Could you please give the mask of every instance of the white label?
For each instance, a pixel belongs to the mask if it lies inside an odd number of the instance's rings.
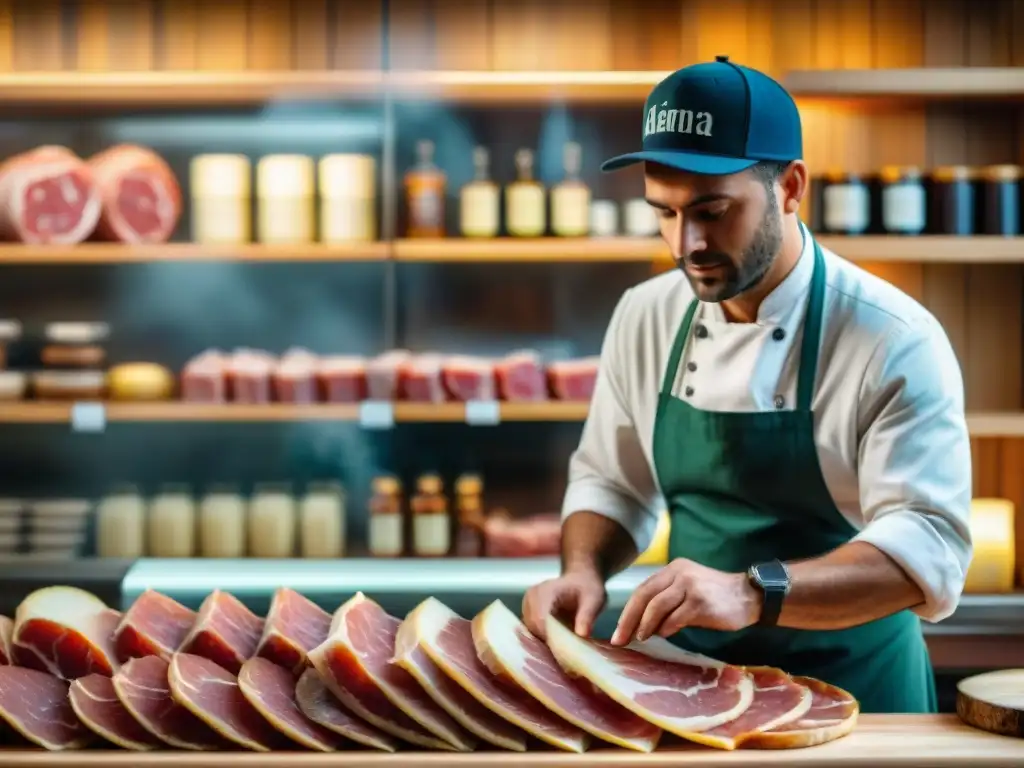
[[[835,184],[827,187],[824,191],[824,224],[827,231],[834,232],[857,234],[866,230],[869,222],[869,195],[866,186],[859,184]]]
[[[925,193],[923,186],[916,183],[902,183],[886,187],[882,194],[882,206],[883,226],[886,231],[911,234],[918,234],[924,230],[926,214]]]
[[[465,419],[467,424],[477,426],[491,426],[500,424],[500,402],[492,400],[490,401],[467,401],[465,408]]]
[[[362,427],[368,429],[391,429],[394,425],[394,408],[393,403],[386,401],[363,401],[360,405],[360,411],[359,420]]]
[[[72,432],[87,432],[91,433],[104,432],[106,424],[105,409],[103,403],[89,402],[77,402],[72,405],[70,417]]]

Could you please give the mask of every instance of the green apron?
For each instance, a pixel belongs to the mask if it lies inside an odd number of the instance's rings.
[[[686,558],[726,572],[745,572],[751,564],[777,558],[784,561],[820,556],[848,542],[857,532],[835,507],[820,469],[814,435],[814,415],[811,409],[821,335],[825,285],[825,263],[819,246],[815,242],[813,274],[800,354],[796,409],[792,411],[742,412],[705,412],[670,394],[699,302],[693,300],[676,336],[660,392],[653,441],[654,467],[671,516],[669,558]],[[776,627],[751,627],[734,633],[687,627],[672,640],[682,646],[736,665],[773,665],[790,673],[818,678],[851,692],[859,701],[863,712],[892,713],[928,713],[937,711],[935,683],[918,616],[906,611],[846,630],[813,631]]]

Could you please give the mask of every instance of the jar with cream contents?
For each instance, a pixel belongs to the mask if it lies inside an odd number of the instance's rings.
[[[443,486],[440,476],[429,474],[419,478],[417,485],[417,492],[410,501],[413,526],[413,549],[416,556],[441,557],[448,553],[450,545],[450,523],[447,500],[443,493]]]
[[[290,485],[283,483],[257,483],[250,501],[248,530],[249,536],[249,556],[259,558],[290,558],[294,555],[296,534],[296,503]]]
[[[925,231],[927,220],[926,194],[920,168],[890,166],[882,169],[880,176],[881,186],[881,213],[882,229],[886,234],[901,235],[918,235]]]
[[[376,204],[376,162],[373,156],[353,154],[333,154],[322,157],[319,163],[318,181],[320,194],[320,238],[322,242],[331,244],[360,241],[373,241],[377,235]]]
[[[109,493],[100,500],[96,510],[96,549],[98,557],[123,558],[138,558],[146,555],[146,502],[136,487],[126,484],[113,487]]]
[[[198,532],[200,556],[208,558],[240,558],[245,556],[247,539],[246,501],[236,486],[228,484],[211,486],[204,495],[199,506],[199,519]]]
[[[870,226],[871,205],[869,188],[863,179],[853,174],[849,174],[839,171],[833,171],[825,174],[825,181],[822,191],[822,221],[825,232],[837,235],[855,236],[864,234]]]
[[[261,243],[276,244],[300,244],[312,242],[314,238],[315,205],[314,200],[314,164],[312,158],[302,155],[286,155],[269,155],[261,158],[257,166],[258,214],[258,239]]]
[[[368,547],[371,555],[377,557],[397,557],[404,553],[404,521],[401,483],[396,477],[386,475],[375,478],[372,483],[372,494],[369,504],[369,518]]]
[[[147,529],[148,551],[150,556],[166,558],[189,558],[195,555],[196,506],[190,488],[180,484],[166,484],[150,501]]]
[[[249,242],[252,238],[251,208],[252,188],[251,184],[252,164],[247,156],[238,154],[207,154],[194,157],[190,165],[191,211],[192,240],[197,243],[235,245]]]
[[[339,483],[329,482],[311,483],[300,503],[299,512],[299,532],[300,554],[305,558],[331,559],[343,556],[345,548],[345,517],[344,492]]]

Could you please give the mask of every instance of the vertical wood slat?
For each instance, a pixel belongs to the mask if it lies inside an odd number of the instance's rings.
[[[334,0],[331,27],[333,33],[330,39],[331,66],[335,69],[344,70],[380,70],[383,66],[384,22],[382,0],[362,0],[354,4],[347,0]]]
[[[64,50],[62,9],[60,0],[14,0],[12,10],[13,46],[13,60],[15,69],[21,71],[60,71],[64,65]]]
[[[110,7],[111,12],[108,37],[110,69],[117,71],[144,71],[153,69],[155,62],[154,56],[155,8],[154,0],[112,0]]]
[[[247,68],[253,70],[285,70],[291,68],[293,61],[293,33],[292,14],[293,0],[276,0],[272,3],[261,0],[249,0],[247,11],[248,20],[247,43]]]
[[[426,70],[435,69],[436,55],[436,43],[430,4],[422,0],[390,0],[387,19],[388,31],[388,59],[390,68],[396,70]]]
[[[488,3],[467,4],[461,0],[434,0],[434,11],[433,18],[436,50],[435,63],[439,70],[475,71],[488,70],[492,64],[492,50],[491,31],[492,27],[491,10]]]
[[[989,0],[985,2],[972,3],[964,19],[967,32],[966,62],[968,66],[1009,66],[1012,62],[1012,3],[1005,0]]]
[[[293,65],[296,70],[305,71],[316,71],[329,69],[328,42],[328,13],[327,0],[302,0],[292,4],[292,25],[293,37],[291,45],[293,56]]]
[[[493,25],[492,30],[492,61],[495,70],[524,71],[542,69],[543,56],[545,12],[548,3],[544,0],[492,0]]]
[[[682,37],[679,33],[682,20],[682,5],[680,0],[648,0],[644,2],[629,3],[613,2],[611,9],[612,36],[611,45],[612,66],[615,70],[638,71],[646,70],[661,71],[670,71],[680,66]]]
[[[174,71],[195,69],[198,61],[198,27],[199,23],[198,4],[199,0],[160,0],[159,11],[159,24],[157,36],[157,64],[160,69]]]
[[[541,64],[543,70],[605,70],[611,68],[612,58],[611,37],[613,33],[611,23],[610,0],[563,0],[548,4],[546,22],[543,29],[544,39],[541,48]]]
[[[110,24],[111,10],[109,2],[105,0],[95,0],[94,2],[80,3],[76,9],[76,66],[79,71],[104,71],[109,67],[110,49]]]
[[[224,70],[229,71],[244,70],[247,64],[248,32],[246,0],[218,0],[214,2],[199,0],[196,6],[197,15],[196,28],[196,68],[200,70]]]
[[[0,0],[0,72],[9,72],[15,69],[14,50],[14,35],[13,0]]]

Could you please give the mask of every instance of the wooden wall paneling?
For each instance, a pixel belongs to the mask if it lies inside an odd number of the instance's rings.
[[[434,27],[436,46],[436,66],[441,70],[470,71],[486,71],[492,68],[492,26],[491,9],[489,3],[483,2],[468,4],[462,0],[434,0]]]
[[[747,39],[746,62],[749,66],[769,74],[775,74],[774,43],[773,26],[774,4],[770,2],[761,2],[757,0],[747,0]]]
[[[775,0],[772,10],[772,70],[770,74],[779,78],[790,70],[799,70],[815,68],[821,47],[818,40],[814,0]]]
[[[612,50],[611,39],[614,32],[611,25],[611,0],[559,0],[548,5],[548,17],[545,25],[541,61],[543,70],[596,71],[607,70],[612,67]]]
[[[817,0],[818,10],[825,4],[838,5],[841,35],[841,42],[839,46],[841,53],[840,67],[846,69],[865,69],[873,67],[874,33],[874,12],[872,0]]]
[[[0,0],[0,72],[8,72],[15,69],[14,54],[13,0]]]
[[[548,42],[545,38],[546,9],[549,5],[548,0],[492,0],[492,62],[494,70],[522,71],[541,70],[544,57],[543,47]]]
[[[110,69],[116,71],[147,71],[154,68],[154,0],[111,0],[110,5],[111,13],[109,31]]]
[[[965,379],[968,360],[968,314],[967,291],[968,267],[963,264],[933,264],[926,267],[923,276],[923,303],[941,323],[957,356]]]
[[[983,2],[972,3],[965,19],[967,30],[967,46],[966,57],[968,66],[982,66],[991,67],[1012,65],[1012,20],[1013,10],[1012,3],[1007,0],[987,0]]]
[[[1002,441],[997,438],[976,438],[971,440],[972,480],[972,494],[974,498],[1000,496],[1002,492],[1002,464],[1001,455]]]
[[[248,62],[248,9],[246,0],[218,0],[214,2],[199,0],[197,7],[197,27],[196,68],[200,70],[245,70]]]
[[[90,2],[81,2],[76,9],[76,25],[75,65],[77,69],[83,71],[106,71],[110,65],[111,23],[111,4],[106,0],[94,0]]]
[[[842,38],[841,6],[837,3],[826,0],[818,0],[814,3],[810,17],[813,21],[813,34],[803,39],[810,42],[813,60],[812,67],[819,69],[840,69],[843,65],[843,51],[838,43]],[[794,47],[793,40],[788,40],[787,45]]]
[[[925,21],[924,0],[876,0],[873,7],[874,20],[873,31],[873,56],[874,66],[880,68],[902,68],[923,67],[925,62],[924,45],[924,27]]]
[[[388,5],[387,23],[388,65],[391,70],[417,70],[436,69],[436,49],[431,0],[392,0]]]
[[[298,41],[293,38],[292,0],[249,0],[248,8],[247,53],[247,68],[251,70],[286,70],[292,68],[294,60],[293,48]]]
[[[696,57],[698,61],[713,61],[717,55],[726,55],[740,63],[749,64],[748,47],[748,0],[693,0],[697,34],[697,46]]]
[[[948,67],[963,66],[967,64],[967,0],[927,0],[927,12],[924,19],[924,51],[925,65],[931,67]]]
[[[382,0],[361,0],[357,3],[353,3],[348,0],[335,0],[334,17],[332,24],[333,34],[330,46],[333,68],[343,70],[380,70],[383,66],[384,22]]]
[[[679,32],[682,19],[682,5],[679,0],[638,0],[634,3],[613,2],[611,6],[611,21],[613,32],[611,39],[612,69],[626,71],[670,71],[679,68],[682,57],[681,48],[682,38]]]
[[[329,35],[327,0],[301,0],[292,4],[292,47],[294,69],[302,71],[321,71],[329,69],[328,43]]]
[[[1012,42],[1011,53],[1011,64],[1014,66],[1024,66],[1024,0],[1011,0],[1012,4],[1011,17],[1010,21],[1011,29],[1010,37]]]
[[[64,68],[64,57],[65,47],[63,33],[62,5],[60,0],[13,0],[13,50],[14,68],[19,71],[34,72],[59,71]]]
[[[160,0],[157,15],[159,19],[156,38],[156,58],[158,68],[173,71],[195,69],[197,64],[198,32],[199,17],[198,10],[198,0]]]
[[[1016,508],[1015,543],[1016,556],[1018,569],[1024,565],[1024,439],[1016,438],[1006,438],[1001,441],[1001,450],[1000,454],[1001,472],[1000,490],[998,495],[1013,502]]]

